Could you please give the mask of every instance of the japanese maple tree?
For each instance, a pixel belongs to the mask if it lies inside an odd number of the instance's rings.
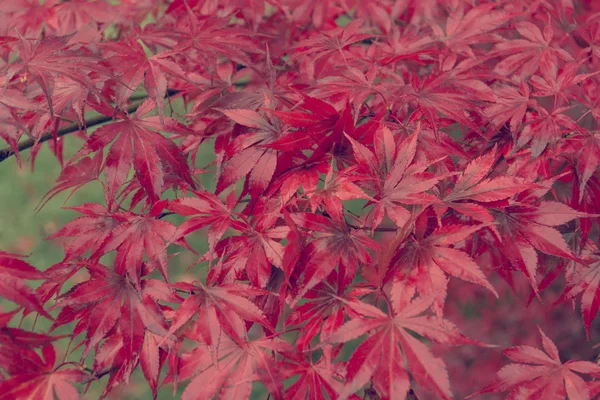
[[[0,139],[0,161],[15,159],[17,167],[34,169],[39,150],[48,146],[61,173],[35,209],[60,206],[77,216],[47,237],[64,254],[60,263],[36,263],[9,247],[0,252],[0,399],[124,398],[123,388],[142,382],[153,398],[212,399],[421,399],[484,398],[587,400],[600,396],[600,365],[595,344],[600,338],[600,2],[591,0],[0,0]],[[102,188],[101,200],[79,204],[70,200],[72,193]],[[3,176],[15,171],[3,162]]]

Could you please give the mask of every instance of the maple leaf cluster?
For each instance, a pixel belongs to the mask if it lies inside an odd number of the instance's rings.
[[[61,263],[32,267],[23,256],[0,251],[0,294],[11,306],[0,317],[0,399],[76,399],[93,383],[102,381],[102,398],[128,383],[134,371],[141,371],[155,398],[164,386],[187,399],[255,399],[259,385],[274,399],[441,399],[507,392],[510,399],[592,399],[600,393],[600,368],[581,342],[598,340],[596,319],[600,306],[600,258],[598,222],[600,215],[600,3],[586,0],[313,0],[272,0],[74,1],[2,0],[0,4],[0,136],[6,143],[0,161],[14,155],[22,165],[27,149],[32,167],[38,150],[47,144],[63,168],[55,187],[44,196],[40,208],[61,192],[81,190],[94,181],[102,187],[105,202],[66,207],[80,214],[49,237],[65,250]],[[50,321],[50,330],[22,329],[18,320],[30,315]],[[64,157],[65,140],[83,140],[74,157]],[[557,347],[544,331],[559,337],[569,361],[562,362]],[[56,354],[63,340],[70,341],[64,357]],[[176,259],[186,253],[189,272]],[[194,237],[207,243],[203,249],[194,248]],[[505,347],[508,366],[496,346]],[[541,337],[544,351],[532,346]]]

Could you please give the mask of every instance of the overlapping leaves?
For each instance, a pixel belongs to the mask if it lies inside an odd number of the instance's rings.
[[[64,260],[40,272],[15,254],[0,253],[0,295],[11,303],[10,310],[0,314],[0,388],[5,398],[78,398],[77,385],[108,376],[102,397],[141,370],[155,398],[162,386],[186,384],[183,399],[248,399],[259,381],[275,399],[375,398],[402,399],[413,391],[430,390],[437,399],[466,393],[451,364],[435,353],[433,347],[482,346],[463,335],[451,321],[464,319],[463,299],[483,305],[482,325],[524,284],[542,301],[565,275],[566,285],[552,300],[578,303],[589,339],[594,337],[593,324],[599,309],[598,216],[600,212],[598,73],[599,18],[591,1],[313,1],[232,0],[228,2],[176,0],[169,2],[4,1],[0,11],[0,135],[9,146],[0,159],[31,146],[34,156],[45,141],[61,162],[66,153],[58,136],[76,132],[84,142],[40,205],[49,208],[59,193],[100,182],[106,202],[66,207],[81,214],[51,236],[64,250]],[[495,381],[478,393],[509,391],[511,398],[592,398],[597,392],[598,369],[592,362],[559,360],[557,347],[542,333],[543,352],[529,346],[512,347],[504,353],[515,362],[501,369]],[[71,329],[70,340],[84,355],[77,361],[69,349],[62,363],[57,354],[59,336],[15,327],[17,317],[36,313],[52,321],[52,330]],[[43,281],[35,291],[25,281]]]

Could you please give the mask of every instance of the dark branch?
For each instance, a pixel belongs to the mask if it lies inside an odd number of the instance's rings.
[[[391,227],[378,227],[373,231],[378,232],[397,232],[399,228]],[[353,229],[358,230],[371,230],[372,228],[373,227],[367,226],[361,227],[353,224],[347,223],[348,226]]]
[[[168,212],[163,212],[156,218],[160,219],[164,218],[164,217],[176,214],[177,213],[173,212],[167,211]]]
[[[98,380],[107,375],[110,374],[118,369],[118,367],[114,367],[106,369],[102,371],[97,372],[92,369],[85,367],[84,366],[84,371],[88,373],[96,380]]]
[[[31,148],[37,143],[42,143],[53,139],[54,137],[53,132],[47,132],[38,139],[29,139],[19,142],[18,147],[18,152]],[[96,116],[86,119],[85,124],[86,128],[88,128],[111,121],[113,118],[108,116],[100,115],[101,116]],[[81,128],[77,123],[73,123],[57,130],[56,137],[60,137],[80,130]],[[132,102],[132,104],[126,108],[128,113],[134,113],[147,97],[139,98]],[[9,147],[0,150],[0,163],[11,156],[16,155],[13,149]],[[179,90],[168,90],[166,98],[171,97],[179,93]]]

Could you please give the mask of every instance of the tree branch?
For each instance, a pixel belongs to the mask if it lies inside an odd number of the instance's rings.
[[[117,370],[118,368],[119,367],[114,367],[106,369],[102,371],[97,372],[87,367],[83,367],[83,370],[91,375],[95,380],[99,380],[100,379],[104,376],[109,374]]]
[[[29,139],[19,142],[17,147],[19,152],[26,150],[32,147],[37,143],[42,143],[53,139],[54,136],[52,131],[44,133],[39,139]],[[111,121],[113,118],[109,116],[99,115],[85,120],[85,126],[88,128]],[[60,137],[80,130],[79,124],[73,123],[57,130],[56,137]],[[126,109],[128,113],[134,113],[148,96],[142,98],[138,98],[131,103]],[[11,147],[7,147],[0,150],[0,163],[11,156],[15,155],[14,151]],[[168,89],[166,97],[169,98],[179,93],[179,90]]]
[[[177,214],[174,212],[168,211],[166,212],[162,212],[157,218],[157,219],[161,219],[167,216],[173,215]]]

